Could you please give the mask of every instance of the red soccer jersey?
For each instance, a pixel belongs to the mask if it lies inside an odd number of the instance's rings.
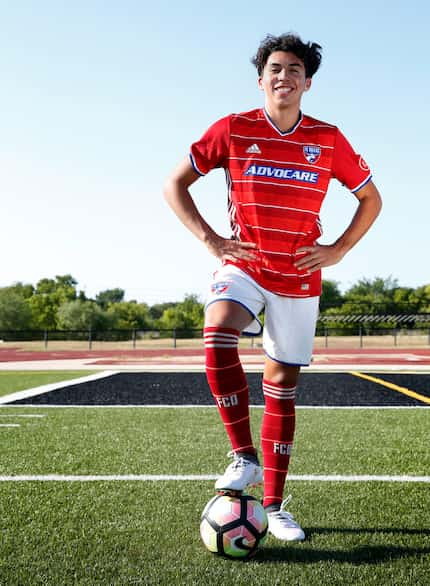
[[[314,245],[322,233],[320,225],[319,212],[331,178],[334,177],[353,192],[357,191],[371,179],[371,173],[361,156],[356,153],[337,127],[301,114],[295,126],[287,132],[281,132],[262,108],[248,112],[230,115],[214,123],[199,140],[191,146],[190,158],[195,170],[203,176],[216,167],[225,168],[228,190],[228,206],[233,238],[243,241],[257,243],[258,259],[252,262],[238,260],[233,263],[251,276],[263,287],[276,294],[294,297],[308,297],[321,295],[321,270],[312,273],[294,268],[297,248]]]

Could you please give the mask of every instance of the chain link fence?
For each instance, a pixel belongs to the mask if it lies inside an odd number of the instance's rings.
[[[203,329],[145,329],[83,330],[26,330],[0,331],[0,343],[9,345],[18,344],[31,349],[83,349],[92,350],[96,348],[133,349],[193,348],[202,346]],[[363,315],[321,316],[317,324],[315,342],[315,347],[326,348],[405,347],[430,347],[430,313],[413,315],[367,316]],[[241,336],[240,347],[257,348],[262,346],[261,337]]]

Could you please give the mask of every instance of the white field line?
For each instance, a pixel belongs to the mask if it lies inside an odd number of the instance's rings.
[[[117,374],[117,371],[103,371],[103,372],[82,377],[52,383],[13,393],[0,397],[0,405],[11,402],[28,398],[50,392],[59,389],[104,378]]]
[[[219,475],[106,475],[64,475],[48,474],[46,475],[32,475],[0,476],[0,482],[27,482],[32,481],[47,482],[51,481],[68,482],[120,481],[212,481],[217,479]],[[333,482],[387,482],[416,483],[430,483],[430,476],[390,475],[289,475],[287,481]]]
[[[0,424],[0,428],[16,428],[20,427],[20,424]]]
[[[44,418],[48,415],[44,414],[1,414],[0,412],[0,418]]]

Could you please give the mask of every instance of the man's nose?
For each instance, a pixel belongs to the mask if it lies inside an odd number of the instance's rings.
[[[289,78],[288,74],[288,71],[285,69],[281,69],[278,73],[277,77],[279,81],[284,81]]]

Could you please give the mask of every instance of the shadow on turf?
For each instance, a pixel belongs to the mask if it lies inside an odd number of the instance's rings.
[[[377,528],[379,527],[371,528],[346,528],[315,527],[311,528],[307,528],[306,531],[307,540],[311,540],[313,536],[324,534],[342,533],[349,534],[370,533],[375,534],[387,534],[418,535],[430,535],[430,529],[424,528],[419,529],[413,528]]]
[[[430,529],[367,528],[362,529],[330,528],[320,528],[316,527],[306,529],[307,538],[305,542],[293,548],[290,544],[272,547],[267,544],[258,551],[253,559],[255,563],[280,562],[286,561],[296,563],[314,563],[324,561],[343,563],[373,565],[413,556],[430,554],[430,548],[421,548],[392,545],[361,545],[356,547],[352,546],[348,549],[341,550],[331,549],[307,549],[306,544],[312,541],[312,537],[323,534],[341,533],[346,534],[377,534],[419,535],[426,536],[430,535]]]
[[[412,548],[396,546],[361,546],[353,549],[340,551],[338,550],[330,550],[299,548],[292,548],[287,545],[284,547],[265,547],[258,551],[252,561],[255,563],[271,563],[284,562],[308,564],[327,561],[328,562],[347,563],[355,565],[373,565],[382,564],[387,562],[419,555],[425,555],[430,554],[430,548]]]

